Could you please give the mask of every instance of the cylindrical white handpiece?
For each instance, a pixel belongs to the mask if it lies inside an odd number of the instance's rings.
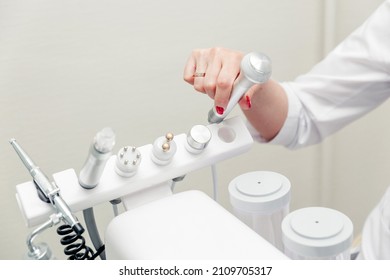
[[[232,110],[249,88],[253,86],[254,84],[258,84],[267,82],[271,75],[272,71],[271,62],[270,58],[266,55],[262,53],[255,52],[251,52],[244,56],[241,62],[241,70],[240,79],[234,87],[228,104],[225,109],[223,114],[219,114],[214,107],[209,111],[208,119],[209,123],[220,123]]]
[[[79,174],[79,182],[82,187],[87,189],[91,189],[97,186],[99,182],[105,167],[106,163],[110,157],[112,151],[115,144],[115,134],[111,128],[107,127],[98,132],[94,138],[94,140],[90,148],[88,156],[84,165]]]

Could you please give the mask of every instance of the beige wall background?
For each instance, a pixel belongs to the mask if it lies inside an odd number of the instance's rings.
[[[32,229],[26,228],[15,199],[15,185],[32,179],[7,141],[14,136],[47,175],[71,168],[79,171],[86,157],[90,142],[97,131],[106,126],[112,127],[117,135],[116,150],[125,145],[141,146],[150,143],[168,131],[178,134],[184,133],[195,124],[205,124],[212,101],[195,91],[182,80],[183,67],[192,49],[197,48],[219,46],[246,51],[258,50],[266,53],[273,59],[274,79],[289,80],[307,71],[333,47],[366,19],[382,0],[289,0],[194,1],[106,0],[61,1],[57,0],[0,0],[0,223],[0,259],[21,259],[26,252],[25,238]],[[270,170],[282,173],[290,179],[293,187],[291,209],[319,205],[335,208],[347,214],[354,222],[356,234],[360,232],[365,218],[380,198],[390,181],[388,170],[390,159],[390,130],[386,129],[390,105],[386,103],[378,109],[320,144],[297,151],[290,151],[282,147],[256,144],[249,153],[218,164],[220,204],[229,209],[227,185],[236,175],[255,170]],[[177,184],[176,190],[201,189],[211,195],[212,185],[210,168],[206,168],[187,175],[184,181]],[[54,228],[36,239],[48,243],[58,259],[65,258]],[[98,205],[95,211],[101,234],[113,215],[110,205]],[[242,114],[237,109],[233,114]]]

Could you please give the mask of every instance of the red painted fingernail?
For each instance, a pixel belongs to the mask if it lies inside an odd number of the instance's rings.
[[[248,106],[249,110],[250,109],[252,105],[251,102],[250,98],[247,94],[246,97],[246,102]]]
[[[216,110],[218,114],[222,115],[224,112],[224,108],[219,106],[216,106]]]

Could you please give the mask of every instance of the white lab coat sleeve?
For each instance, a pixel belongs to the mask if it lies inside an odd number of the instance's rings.
[[[362,25],[342,42],[308,73],[298,77],[294,81],[281,83],[288,97],[288,116],[281,130],[275,138],[268,143],[283,145],[289,148],[294,149],[318,143],[328,136],[369,112],[385,101],[390,95],[390,0],[383,3]],[[260,135],[256,134],[255,130],[249,126],[251,131],[257,140],[264,142]]]
[[[390,186],[385,193],[381,200],[375,208],[371,212],[365,222],[362,233],[360,253],[359,254],[358,259],[363,259],[374,260],[385,259],[390,260]]]

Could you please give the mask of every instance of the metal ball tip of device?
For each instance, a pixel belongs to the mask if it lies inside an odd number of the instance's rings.
[[[173,134],[169,132],[164,136],[157,138],[153,144],[152,152],[151,154],[151,158],[155,164],[160,165],[165,165],[169,164],[172,160],[174,155],[175,155],[177,148],[176,142],[174,140],[174,136]]]

